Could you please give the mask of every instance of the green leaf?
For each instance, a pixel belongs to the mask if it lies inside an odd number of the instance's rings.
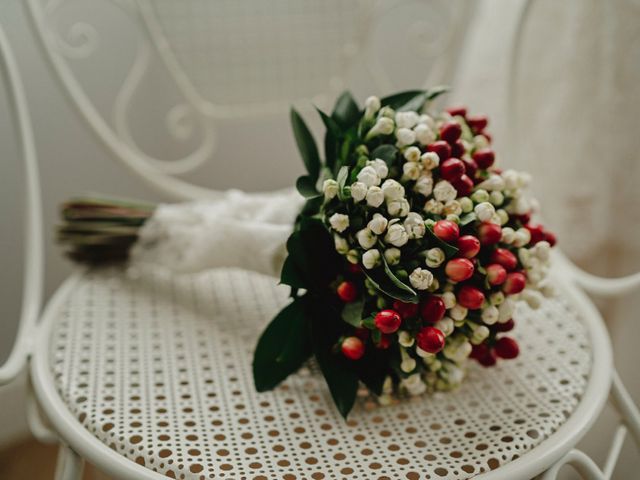
[[[474,222],[476,220],[476,216],[474,212],[469,212],[460,218],[460,226],[465,226],[470,223]]]
[[[308,359],[312,352],[309,331],[309,322],[305,311],[303,298],[298,298],[278,313],[261,335],[255,350],[253,362],[253,371],[255,387],[260,392],[272,389],[288,376],[295,371]]]
[[[388,264],[383,254],[381,257],[386,275],[397,288],[404,291],[409,294],[417,297],[417,294],[414,289],[407,285],[403,282],[393,273]]]
[[[379,269],[372,270],[362,270],[375,288],[392,298],[408,303],[418,303],[419,299],[415,291],[409,288],[409,291],[396,285],[394,282],[383,269]]]
[[[301,116],[293,109],[291,109],[290,116],[293,131],[296,142],[306,168],[309,175],[314,182],[318,179],[320,168],[320,159],[316,145],[312,135]]]
[[[433,227],[427,224],[427,231],[432,241],[440,248],[444,251],[446,256],[449,257],[454,256],[458,252],[458,248],[444,241],[437,237],[433,231]]]
[[[313,216],[319,213],[321,207],[324,201],[324,194],[319,194],[318,196],[310,198],[306,201],[301,211],[301,215],[306,216]]]
[[[413,90],[401,92],[381,99],[381,104],[390,106],[392,108],[398,111],[406,111],[411,110],[416,111],[420,111],[426,102],[434,99],[449,90],[449,88],[445,86],[439,86],[426,90]]]
[[[384,160],[387,165],[390,166],[394,163],[397,157],[398,149],[393,145],[387,144],[383,144],[374,149],[371,153],[371,158]]]
[[[315,182],[310,176],[306,175],[298,178],[296,182],[296,188],[301,195],[307,198],[311,198],[316,196],[320,193],[316,190]]]
[[[304,272],[300,268],[291,254],[285,260],[281,272],[280,283],[291,286],[293,288],[306,288],[308,285],[304,277]]]
[[[450,87],[445,85],[439,85],[441,86],[436,86],[431,88],[427,90],[427,101],[429,101],[433,100],[443,94],[448,92],[450,89]]]
[[[327,167],[332,171],[333,171],[338,154],[337,147],[338,141],[343,135],[342,129],[334,119],[316,107],[317,110],[326,128],[324,143],[325,157]]]
[[[343,321],[355,327],[362,327],[362,316],[364,301],[361,297],[361,299],[345,304],[341,316]]]
[[[360,117],[360,110],[358,106],[350,92],[344,91],[337,100],[331,116],[344,130],[356,124]]]

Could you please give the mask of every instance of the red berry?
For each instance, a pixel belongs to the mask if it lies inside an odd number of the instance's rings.
[[[451,144],[452,154],[453,157],[457,157],[458,158],[462,157],[465,153],[465,148],[464,144],[461,140],[457,140]]]
[[[483,115],[475,115],[473,116],[468,116],[466,119],[467,123],[474,133],[478,133],[483,131],[487,127],[488,123],[488,118]]]
[[[445,341],[445,337],[442,331],[434,327],[427,326],[421,329],[416,336],[416,339],[418,347],[426,352],[434,354],[440,351],[444,347]]]
[[[444,302],[441,297],[435,295],[431,295],[423,301],[420,305],[420,311],[422,319],[426,322],[431,323],[435,323],[441,320],[444,316],[446,310]]]
[[[482,134],[487,140],[490,143],[492,143],[492,135],[488,133],[483,131]]]
[[[494,350],[492,349],[487,348],[485,354],[477,358],[477,360],[481,365],[485,367],[489,367],[494,366],[497,362],[496,354]]]
[[[465,165],[460,159],[456,158],[449,158],[440,164],[440,174],[442,178],[450,182],[452,182],[460,178],[465,172]]]
[[[531,239],[530,244],[534,245],[535,244],[545,239],[545,233],[543,227],[535,224],[527,223],[524,227],[529,231],[531,235]]]
[[[451,243],[456,242],[459,236],[459,228],[457,224],[451,221],[447,220],[439,220],[434,224],[433,229],[434,234],[440,239],[446,242]]]
[[[464,174],[457,180],[452,183],[457,192],[457,196],[468,196],[471,192],[474,186],[473,180],[468,176]]]
[[[470,177],[470,178],[474,178],[478,169],[478,164],[472,158],[466,157],[462,157],[461,159],[465,165],[466,173],[466,175]]]
[[[497,243],[500,241],[502,234],[501,227],[495,223],[489,222],[482,222],[478,228],[478,236],[480,241],[482,245],[492,245]]]
[[[469,279],[473,275],[474,271],[474,266],[472,262],[466,258],[455,258],[446,263],[445,272],[449,279],[455,282],[460,282]]]
[[[515,217],[513,218],[519,221],[520,223],[524,225],[530,222],[531,217],[531,213],[525,213],[527,214],[516,215],[512,216]]]
[[[397,300],[395,300],[393,304],[393,309],[404,319],[416,316],[418,311],[418,305],[414,303],[407,303]]]
[[[473,157],[477,164],[480,169],[486,169],[490,167],[494,164],[495,160],[495,155],[493,150],[489,148],[485,148],[474,152]]]
[[[362,271],[361,267],[357,264],[348,263],[347,270],[352,274],[356,275],[362,273]]]
[[[505,269],[509,271],[514,270],[517,266],[517,257],[509,250],[502,248],[496,248],[492,253],[490,258],[492,263],[496,263],[502,265]]]
[[[515,325],[514,319],[510,319],[505,322],[501,323],[495,323],[492,327],[495,331],[500,332],[505,332],[509,331],[513,329]]]
[[[468,285],[464,285],[458,292],[456,297],[459,304],[465,308],[473,310],[481,308],[485,298],[484,293],[479,289],[475,287]]]
[[[512,359],[517,357],[519,353],[519,347],[516,341],[509,337],[500,337],[496,342],[494,347],[496,355],[501,358],[506,359]]]
[[[467,112],[467,108],[463,106],[458,106],[456,107],[451,107],[446,109],[446,112],[450,114],[452,116],[460,116],[465,117]]]
[[[427,151],[436,153],[441,161],[443,161],[451,157],[451,147],[447,142],[443,141],[437,141],[427,145]]]
[[[351,336],[343,339],[341,346],[341,350],[344,356],[352,360],[357,360],[361,358],[364,354],[365,348],[364,344],[361,339],[355,336]]]
[[[450,121],[443,124],[440,129],[440,138],[450,144],[454,143],[454,142],[460,138],[462,131],[461,127],[456,121]]]
[[[526,278],[524,274],[520,272],[513,272],[508,274],[505,282],[502,288],[503,292],[507,294],[516,294],[521,292],[525,288],[526,284]]]
[[[380,349],[385,350],[389,348],[391,344],[391,340],[389,335],[383,335],[385,334],[381,335],[380,339],[376,344],[376,348]]]
[[[362,340],[363,342],[367,340],[369,337],[369,329],[368,329],[364,327],[358,327],[360,328],[356,328],[354,332],[356,336]]]
[[[478,359],[486,355],[489,349],[487,343],[483,342],[484,343],[476,344],[472,344],[472,350],[469,356],[469,357],[474,359]]]
[[[487,280],[489,284],[494,286],[503,284],[505,281],[507,276],[507,272],[503,266],[499,264],[495,263],[487,266],[486,269],[487,275]]]
[[[345,302],[352,302],[358,297],[358,292],[356,287],[354,283],[350,281],[343,281],[337,288],[337,293],[340,299]]]
[[[545,240],[552,246],[553,246],[557,243],[557,239],[554,233],[546,231],[545,232]]]
[[[479,253],[480,249],[480,241],[475,236],[469,235],[464,235],[458,239],[457,246],[459,250],[460,255],[466,258],[473,258]]]
[[[388,310],[383,310],[377,313],[375,317],[374,322],[377,328],[383,333],[389,334],[394,332],[398,330],[401,324],[402,320],[400,315],[397,311],[386,309]]]

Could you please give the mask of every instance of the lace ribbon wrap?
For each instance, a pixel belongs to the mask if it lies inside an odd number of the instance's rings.
[[[141,228],[139,239],[131,251],[130,263],[132,267],[153,265],[166,268],[176,273],[193,273],[215,268],[236,267],[274,276],[278,276],[286,254],[285,242],[292,230],[294,220],[302,205],[303,199],[293,188],[269,193],[248,193],[237,190],[229,190],[219,200],[160,205],[149,220]]]

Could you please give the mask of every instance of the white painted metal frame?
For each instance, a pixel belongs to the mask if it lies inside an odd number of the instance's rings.
[[[15,346],[8,360],[0,369],[0,385],[10,382],[30,363],[35,396],[55,431],[55,437],[35,414],[38,406],[32,405],[30,409],[34,433],[46,440],[57,438],[62,445],[56,480],[75,480],[81,476],[83,459],[87,459],[106,472],[121,479],[159,478],[163,477],[120,456],[100,442],[84,429],[70,413],[55,391],[48,364],[47,349],[51,320],[79,278],[79,273],[67,280],[50,301],[40,323],[43,271],[42,220],[38,170],[33,137],[24,90],[17,65],[4,32],[0,26],[0,64],[9,95],[11,114],[15,118],[26,175],[25,269],[24,290],[19,330]],[[640,414],[613,368],[608,336],[598,312],[583,292],[574,287],[569,287],[575,305],[583,310],[592,338],[595,362],[592,376],[583,400],[574,415],[552,436],[531,452],[497,470],[478,477],[493,480],[532,477],[549,468],[542,478],[546,480],[554,479],[562,465],[573,465],[585,478],[599,480],[610,479],[627,429],[638,445],[640,438]],[[102,131],[100,135],[107,147],[124,160],[131,170],[171,195],[181,198],[200,198],[213,195],[209,190],[187,184],[144,162],[134,151],[125,145],[100,123],[87,99],[71,93],[73,102],[96,131]],[[608,460],[602,470],[583,453],[571,449],[592,425],[604,404],[609,385],[611,388],[611,399],[620,414],[622,425],[615,435]],[[624,294],[640,288],[640,273],[619,279],[604,279],[583,272],[562,256],[557,256],[558,267],[566,280],[593,294],[611,296]],[[30,10],[36,29],[41,37],[53,68],[64,81],[72,85],[74,81],[50,49],[43,22],[34,0],[29,0]],[[531,5],[530,0],[523,11],[521,26]]]

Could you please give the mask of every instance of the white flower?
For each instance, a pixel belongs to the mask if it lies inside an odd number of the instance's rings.
[[[526,214],[530,212],[531,208],[530,204],[527,198],[523,197],[518,197],[513,205],[509,205],[510,211],[518,215],[522,215]]]
[[[388,244],[398,247],[400,247],[406,244],[409,238],[403,226],[397,223],[394,223],[387,227],[387,232],[383,240]]]
[[[422,155],[420,159],[425,169],[431,170],[439,166],[440,160],[438,155],[434,152],[427,152]]]
[[[495,174],[491,174],[490,177],[477,185],[477,188],[483,189],[489,191],[499,191],[505,189],[505,182],[503,178],[499,175]]]
[[[387,263],[392,266],[398,264],[400,260],[401,255],[401,251],[398,248],[393,247],[386,249],[384,252],[384,256]]]
[[[456,200],[453,200],[446,202],[443,209],[443,213],[448,216],[449,215],[453,215],[458,216],[462,214],[462,208],[460,202]]]
[[[506,298],[498,307],[499,312],[498,323],[504,323],[511,319],[513,315],[515,308],[515,304],[512,299]]]
[[[520,175],[515,170],[509,169],[504,171],[503,171],[501,175],[504,182],[504,188],[511,190],[518,188],[518,185],[520,181]]]
[[[380,254],[379,250],[375,249],[370,249],[365,252],[362,256],[362,263],[365,268],[370,269],[374,268],[379,264],[380,260]]]
[[[468,357],[471,352],[472,348],[471,344],[465,339],[461,339],[458,335],[452,341],[448,341],[443,350],[443,353],[445,357],[455,362],[462,362]]]
[[[488,325],[494,325],[497,321],[499,316],[499,312],[496,306],[491,305],[491,306],[485,308],[482,312],[481,317],[484,323]]]
[[[376,212],[373,217],[367,225],[370,230],[377,235],[381,235],[386,229],[388,224],[388,220],[382,215]]]
[[[412,147],[408,147],[404,152],[403,155],[407,162],[418,162],[420,161],[421,153],[419,148],[414,146],[410,146]]]
[[[424,124],[428,126],[433,129],[436,126],[433,118],[427,114],[421,114],[418,119],[418,123],[420,124]]]
[[[495,213],[495,209],[493,205],[489,202],[483,201],[475,206],[474,211],[478,220],[485,222],[491,220],[491,219]]]
[[[435,247],[427,250],[426,255],[426,259],[425,261],[427,266],[431,268],[436,268],[440,266],[444,261],[446,259],[444,251],[442,249]]]
[[[416,360],[410,357],[408,357],[402,361],[400,365],[401,370],[406,373],[409,373],[416,369]]]
[[[416,373],[406,378],[401,380],[401,386],[412,396],[417,396],[422,394],[426,391],[427,387],[423,381],[420,374]]]
[[[382,184],[381,188],[384,194],[384,197],[387,201],[403,199],[405,194],[405,190],[403,186],[397,181],[392,179],[388,179]]]
[[[386,178],[388,174],[388,167],[385,161],[380,159],[376,159],[367,161],[366,165],[373,167],[377,174],[380,179]]]
[[[534,247],[534,253],[540,260],[545,261],[549,259],[551,248],[549,242],[545,241],[539,241]]]
[[[380,117],[387,117],[391,119],[395,119],[395,110],[389,106],[385,106],[380,109],[379,114]]]
[[[361,182],[354,182],[351,186],[350,193],[351,191],[351,196],[356,203],[362,201],[366,197],[367,191],[367,185]]]
[[[349,262],[353,264],[357,264],[359,260],[359,254],[357,250],[353,249],[348,251],[346,257]]]
[[[429,175],[423,175],[419,177],[414,186],[414,190],[422,195],[426,197],[432,193],[433,189],[433,178]]]
[[[358,181],[364,183],[368,187],[380,185],[381,180],[376,170],[371,166],[366,166],[358,173],[357,178]]]
[[[346,239],[336,234],[334,234],[334,242],[335,248],[337,252],[343,255],[347,253],[349,251],[349,247],[348,243]]]
[[[349,218],[347,215],[335,213],[328,219],[330,224],[333,229],[340,233],[347,229],[349,225]]]
[[[367,205],[376,208],[380,206],[384,201],[384,194],[381,188],[376,186],[371,186],[368,190],[366,194],[366,199]]]
[[[461,207],[462,212],[465,213],[470,213],[473,209],[473,204],[472,200],[468,197],[462,197],[457,200],[459,203]]]
[[[369,140],[379,135],[389,135],[394,132],[395,125],[393,120],[385,116],[380,116],[377,120],[373,127],[370,129],[365,138],[365,140]]]
[[[401,198],[403,199],[388,201],[387,204],[387,210],[389,214],[393,217],[403,217],[407,215],[410,210],[410,206],[408,202],[405,198]]]
[[[542,298],[540,293],[536,291],[529,288],[525,288],[521,293],[521,296],[525,301],[531,309],[537,309],[541,306],[542,302]]]
[[[450,318],[445,316],[434,324],[434,327],[442,331],[445,336],[448,336],[452,334],[454,330],[454,321]]]
[[[426,145],[431,143],[435,141],[437,135],[433,131],[428,125],[422,124],[418,124],[414,129],[416,136],[417,141],[422,145]]]
[[[491,305],[498,306],[504,302],[505,298],[505,296],[503,292],[500,291],[492,293],[489,297],[489,301]]]
[[[454,293],[450,291],[442,293],[441,297],[444,303],[446,309],[450,309],[454,307],[456,304],[456,298]]]
[[[407,162],[403,164],[403,173],[402,180],[406,181],[409,180],[417,180],[420,176],[422,168],[420,164],[413,162]]]
[[[473,139],[474,145],[476,149],[481,149],[488,148],[490,144],[486,136],[479,134],[481,135],[475,135]]]
[[[430,360],[435,358],[435,355],[431,353],[425,351],[420,348],[421,347],[416,346],[416,351],[417,355],[424,359],[426,364],[428,358]]]
[[[377,236],[368,228],[360,229],[356,234],[356,238],[361,247],[366,250],[372,248],[375,244],[377,240]]]
[[[502,230],[501,238],[501,242],[508,244],[510,244],[514,241],[515,237],[515,231],[510,227],[504,227]]]
[[[472,335],[471,341],[475,344],[479,344],[483,342],[489,335],[490,331],[488,327],[484,325],[479,325],[474,328]]]
[[[519,228],[515,233],[513,242],[514,246],[518,247],[522,247],[528,244],[531,240],[531,234],[529,230],[525,228]]]
[[[424,206],[424,211],[428,213],[437,214],[437,215],[441,214],[444,207],[444,204],[432,198],[427,201]]]
[[[365,101],[365,113],[364,115],[366,119],[371,119],[374,115],[381,107],[381,103],[379,98],[375,96],[369,96]]]
[[[499,191],[495,191],[495,190],[490,192],[490,196],[489,201],[495,206],[499,206],[503,204],[504,200],[504,195]]]
[[[398,332],[398,341],[400,345],[406,348],[411,347],[414,343],[414,339],[409,332],[402,330]]]
[[[413,128],[417,124],[419,119],[419,115],[414,111],[406,111],[402,112],[397,112],[395,116],[396,125],[400,128]]]
[[[503,209],[498,209],[496,212],[495,218],[491,220],[494,223],[496,223],[500,225],[505,225],[509,220],[509,216],[505,210]]]
[[[464,320],[467,316],[468,312],[467,308],[464,307],[458,304],[455,304],[449,311],[449,315],[452,319],[456,321],[460,321]]]
[[[471,198],[474,202],[480,204],[478,203],[488,202],[488,201],[490,197],[488,191],[480,188],[476,190],[472,193]]]
[[[397,141],[396,146],[400,148],[413,144],[416,140],[416,135],[414,131],[408,128],[398,128],[395,133]]]
[[[464,378],[464,370],[454,364],[448,364],[445,370],[446,374],[446,378],[450,387],[454,387],[460,385]],[[465,354],[466,351],[471,352],[471,344],[468,342],[461,344],[458,349],[457,357],[462,359],[460,361],[464,360],[464,358],[468,357],[468,354]],[[467,344],[469,348],[464,348]]]
[[[456,189],[454,188],[452,184],[445,180],[440,180],[435,186],[433,192],[435,199],[441,202],[446,202],[451,200],[455,200],[457,193]]]
[[[409,212],[404,222],[404,226],[410,239],[415,239],[424,237],[426,231],[426,227],[423,219],[421,215],[415,212]]]
[[[323,191],[325,199],[332,199],[337,195],[339,187],[337,182],[332,179],[328,179],[323,182]]]
[[[429,270],[418,267],[410,274],[409,278],[411,285],[415,288],[419,290],[426,290],[430,286],[434,279],[433,274]]]

